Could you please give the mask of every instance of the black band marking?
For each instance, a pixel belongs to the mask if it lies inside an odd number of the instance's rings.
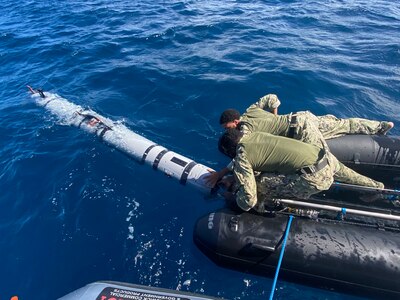
[[[197,165],[197,163],[193,161],[189,163],[185,168],[182,174],[180,179],[180,183],[184,185],[186,184],[188,176],[190,172],[193,168],[193,167]]]
[[[107,126],[108,127],[104,127],[99,135],[99,137],[103,139],[104,135],[106,132],[107,131],[112,129],[110,128]]]
[[[159,163],[162,157],[168,152],[170,151],[166,149],[165,149],[159,153],[155,159],[153,163],[153,169],[157,170],[158,166]]]
[[[176,157],[173,157],[171,160],[171,162],[177,163],[176,164],[181,166],[184,167],[187,165],[187,162]]]
[[[149,146],[145,151],[143,155],[140,163],[143,164],[144,164],[147,156],[151,149],[152,149],[156,146],[158,145],[156,144],[152,144],[154,145]]]
[[[51,99],[49,100],[42,106],[45,107],[51,102],[57,99]],[[46,97],[41,97],[44,98]]]
[[[90,117],[92,116],[85,115],[81,121],[78,126],[79,129],[83,123],[92,118]]]

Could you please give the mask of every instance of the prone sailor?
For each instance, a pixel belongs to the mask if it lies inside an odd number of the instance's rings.
[[[249,106],[244,114],[240,115],[238,111],[234,109],[227,109],[221,114],[219,122],[223,128],[236,128],[245,134],[253,132],[263,132],[295,139],[324,148],[329,151],[325,139],[329,139],[348,134],[385,134],[395,125],[391,122],[370,120],[358,118],[340,119],[332,115],[316,116],[310,112],[306,111],[283,115],[277,115],[277,110],[281,103],[277,96],[272,93],[262,97],[255,103]],[[228,165],[228,167],[209,175],[207,179],[210,185],[214,185],[225,175],[232,170],[232,165]]]
[[[253,208],[257,209],[262,203],[256,194],[263,195],[262,199],[285,197],[307,199],[312,195],[329,189],[334,180],[346,183],[383,189],[383,183],[373,180],[354,171],[339,162],[333,154],[323,148],[292,139],[261,132],[254,132],[246,135],[235,129],[228,129],[220,138],[218,147],[220,151],[234,160],[233,172],[237,187],[234,193],[226,200],[231,201],[233,195],[237,205],[243,210],[247,211]],[[256,180],[255,172],[263,172]]]

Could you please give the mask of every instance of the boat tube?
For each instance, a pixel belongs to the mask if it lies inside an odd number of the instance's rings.
[[[295,217],[291,226],[279,275],[284,279],[323,288],[335,289],[340,291],[373,296],[381,299],[386,298],[398,299],[400,295],[400,234],[398,223],[392,222],[380,227],[362,223],[338,221],[320,218],[316,220],[300,217]],[[288,215],[278,214],[273,214],[269,216],[257,215],[250,213],[238,213],[225,209],[205,215],[197,221],[194,231],[194,241],[203,253],[219,265],[265,276],[273,276],[277,265],[285,231],[288,221]]]
[[[95,282],[87,285],[58,299],[61,300],[126,300],[130,299],[139,300],[218,300],[219,298],[210,297],[197,294],[173,290],[145,286],[119,282],[105,281],[98,282]]]
[[[397,137],[393,137],[381,135],[346,135],[341,137],[327,140],[328,145],[332,153],[343,163],[359,173],[384,183],[386,187],[395,188],[400,186],[400,139]]]

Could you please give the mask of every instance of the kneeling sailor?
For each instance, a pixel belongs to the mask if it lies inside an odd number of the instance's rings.
[[[235,202],[243,210],[247,211],[254,207],[258,204],[256,178],[253,171],[264,172],[258,183],[258,192],[263,191],[263,195],[270,198],[287,197],[305,199],[316,193],[329,189],[334,180],[346,183],[379,188],[384,188],[383,184],[360,174],[343,165],[330,153],[319,147],[296,140],[260,132],[255,132],[245,135],[236,129],[228,129],[220,138],[218,147],[221,152],[234,159],[233,172],[236,181]]]

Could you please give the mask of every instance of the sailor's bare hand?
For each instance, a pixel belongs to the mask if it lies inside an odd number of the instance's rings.
[[[206,184],[208,184],[212,187],[214,187],[219,180],[220,179],[230,172],[231,171],[227,168],[224,168],[219,171],[216,172],[210,169],[208,169],[211,173],[205,176],[205,180]]]
[[[205,175],[204,179],[206,184],[212,187],[214,187],[220,178],[219,172],[212,171],[210,170],[211,173],[206,175]]]

